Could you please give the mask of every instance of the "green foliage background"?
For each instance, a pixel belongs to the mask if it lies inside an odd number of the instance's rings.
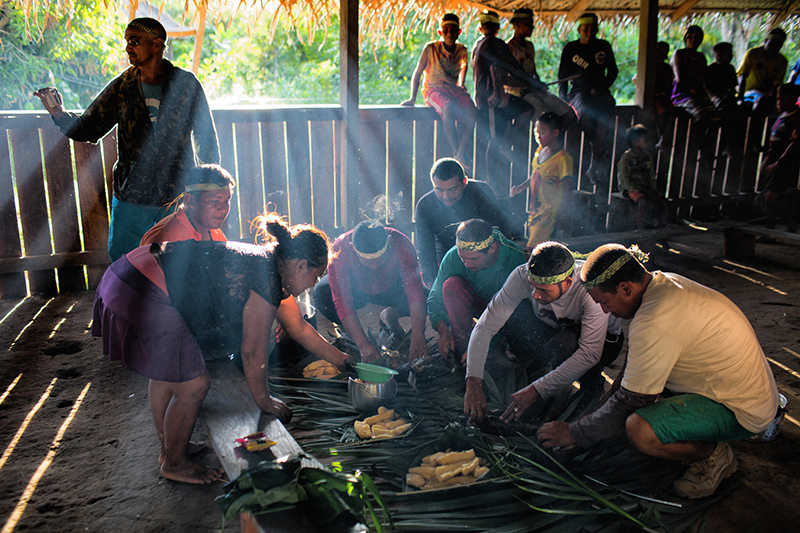
[[[274,37],[270,40],[269,17],[249,31],[239,15],[239,20],[224,19],[207,25],[199,75],[213,106],[337,104],[339,100],[338,39],[338,19],[332,19],[326,30],[318,30],[310,37],[306,29],[293,28],[286,18],[279,19]],[[84,108],[106,83],[126,66],[122,37],[125,14],[105,10],[97,0],[76,0],[70,30],[65,19],[48,21],[45,27],[32,27],[32,37],[27,36],[21,10],[6,0],[0,0],[0,109],[40,109],[40,103],[30,94],[39,87],[53,85],[61,90],[68,108]],[[410,79],[424,44],[436,37],[434,30],[417,27],[407,29],[403,47],[364,41],[361,46],[360,96],[363,105],[396,105],[408,97]],[[659,39],[667,41],[672,51],[682,47],[682,32],[688,24],[699,24],[706,30],[706,37],[701,48],[712,63],[711,47],[717,42],[726,40],[734,43],[736,65],[748,47],[761,45],[768,17],[742,14],[706,15],[671,24],[667,17],[660,20]],[[612,88],[619,104],[633,102],[638,42],[638,26],[636,18],[621,18],[601,23],[600,37],[612,43],[621,74]],[[552,28],[536,27],[533,40],[537,53],[537,69],[544,82],[555,81],[562,47],[577,36],[574,26],[559,20]],[[170,41],[169,57],[179,66],[191,69],[194,38],[181,38]],[[797,59],[799,34],[797,20],[784,25],[790,36],[782,51],[792,66]],[[459,41],[471,49],[478,38],[472,14]],[[182,4],[166,5],[166,10],[178,21]],[[511,25],[504,25],[499,36],[507,40],[511,35]],[[40,22],[46,21],[47,12],[41,11],[36,15]]]

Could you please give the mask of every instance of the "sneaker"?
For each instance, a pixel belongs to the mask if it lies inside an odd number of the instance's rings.
[[[695,499],[708,496],[714,493],[722,481],[732,475],[739,467],[734,453],[729,444],[720,441],[708,459],[691,462],[683,477],[674,482],[673,487],[677,495],[684,498]]]

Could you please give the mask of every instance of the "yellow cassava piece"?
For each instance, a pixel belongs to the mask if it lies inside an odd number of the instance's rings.
[[[451,452],[444,455],[438,458],[438,463],[442,465],[457,463],[462,463],[466,461],[470,461],[474,459],[475,455],[474,450],[471,449],[466,451],[460,452]]]
[[[474,470],[473,475],[475,479],[482,477],[485,473],[489,471],[489,468],[485,466],[479,466]]]
[[[383,406],[379,406],[377,411],[379,415],[387,411],[388,410],[387,408]]]
[[[423,464],[434,466],[439,464],[438,461],[439,458],[447,454],[449,452],[438,452],[425,457],[422,459]]]
[[[459,463],[459,464],[444,465],[435,468],[435,477],[439,482],[443,482],[449,479],[458,475],[462,472],[464,465]]]
[[[311,363],[304,368],[307,370],[315,370],[322,367],[331,364],[324,360],[316,360]]]
[[[405,424],[389,430],[392,437],[393,436],[397,436],[401,435],[407,431],[411,426],[411,423],[407,423]]]
[[[362,421],[355,421],[354,426],[356,432],[359,437],[363,439],[370,439],[372,435],[371,427],[366,422]]]
[[[373,439],[380,438],[384,438],[393,436],[390,429],[388,430],[382,427],[377,425],[372,425],[372,431],[371,436]]]
[[[413,474],[417,474],[421,476],[427,480],[431,479],[435,474],[435,468],[428,466],[421,466],[417,467],[413,467],[409,469],[409,473]]]
[[[417,488],[421,488],[426,485],[427,481],[425,478],[420,475],[409,472],[406,477],[406,481],[407,485],[412,486]]]
[[[397,427],[401,426],[407,423],[406,419],[401,418],[397,418],[397,419],[391,421],[387,421],[380,424],[382,425],[388,429],[393,429]]]
[[[468,476],[474,472],[476,468],[478,468],[480,461],[479,457],[475,457],[472,461],[465,465],[462,471],[462,475]]]
[[[458,475],[441,482],[440,487],[448,487],[473,483],[476,480],[470,476]]]
[[[394,410],[385,410],[385,411],[376,415],[366,418],[364,421],[370,425],[373,425],[380,422],[390,420],[394,417]]]

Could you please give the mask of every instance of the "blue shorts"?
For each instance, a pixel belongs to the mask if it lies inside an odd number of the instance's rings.
[[[108,253],[112,262],[139,246],[142,237],[147,230],[170,212],[164,208],[119,201],[115,196],[112,200],[111,219],[109,224],[108,243]]]
[[[723,405],[697,394],[683,394],[660,400],[635,412],[650,424],[660,442],[667,444],[678,441],[697,441],[720,442],[746,439],[755,435],[739,424],[734,413]]]

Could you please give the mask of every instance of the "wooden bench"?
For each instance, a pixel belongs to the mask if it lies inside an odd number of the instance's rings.
[[[672,227],[656,228],[639,231],[638,230],[608,233],[603,233],[565,238],[563,242],[574,252],[590,252],[599,246],[609,243],[616,243],[625,245],[636,244],[641,247],[643,243],[651,243],[657,241],[667,240],[673,237],[690,234],[696,231],[702,231],[706,229],[699,226],[685,225]]]
[[[723,252],[726,257],[733,258],[751,258],[755,256],[755,248],[757,237],[765,237],[773,241],[795,244],[800,243],[800,234],[774,229],[769,229],[762,226],[745,225],[727,228],[724,233],[724,239]]]
[[[302,453],[302,449],[283,425],[276,417],[264,414],[256,405],[242,374],[229,359],[207,362],[211,383],[211,387],[201,409],[201,418],[214,449],[230,480],[238,477],[241,471],[263,459],[275,458],[294,453]],[[248,512],[241,515],[241,529],[243,533],[302,533],[319,531],[308,518],[293,510],[269,514],[258,518]],[[269,439],[277,442],[269,451],[256,454],[244,451],[237,455],[235,439],[262,431]],[[312,459],[311,464],[320,465]]]

